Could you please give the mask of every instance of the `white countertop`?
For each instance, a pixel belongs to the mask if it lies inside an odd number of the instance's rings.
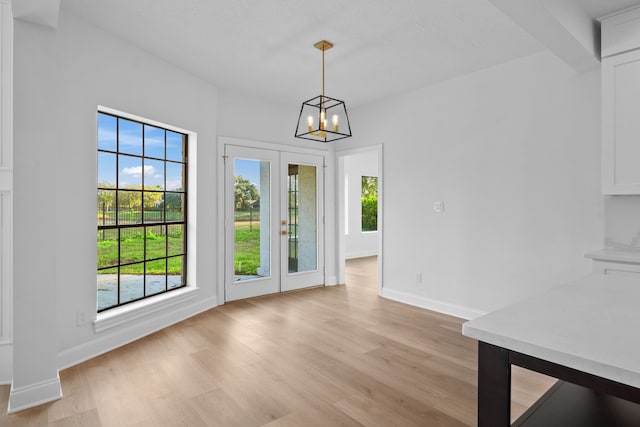
[[[594,274],[558,287],[539,295],[480,317],[463,324],[462,331],[465,336],[612,380],[640,388],[640,279]]]

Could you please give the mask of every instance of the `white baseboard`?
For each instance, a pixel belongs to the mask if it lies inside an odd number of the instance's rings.
[[[62,351],[58,355],[58,366],[61,370],[75,365],[110,351],[193,316],[207,310],[217,306],[217,296],[204,299],[200,299],[188,305],[175,306],[170,309],[139,319],[133,323],[114,328],[96,335],[94,339]]]
[[[385,288],[383,288],[381,294],[382,297],[414,306],[453,316],[468,320],[474,319],[487,313],[485,312],[470,308],[424,297],[409,293]]]
[[[4,343],[0,343],[0,385],[4,385],[11,384],[13,373],[13,345],[9,342]]]
[[[49,380],[19,388],[14,388],[12,383],[9,399],[8,408],[8,413],[12,413],[33,407],[62,398],[62,391],[60,379],[57,373],[56,377]]]

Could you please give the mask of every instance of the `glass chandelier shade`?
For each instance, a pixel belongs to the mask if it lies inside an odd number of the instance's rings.
[[[350,137],[352,136],[347,110],[344,101],[329,97],[324,95],[324,52],[334,46],[331,43],[323,40],[313,46],[322,51],[322,94],[303,102],[301,107],[295,134],[296,138],[306,139],[316,141],[325,142],[329,142]]]

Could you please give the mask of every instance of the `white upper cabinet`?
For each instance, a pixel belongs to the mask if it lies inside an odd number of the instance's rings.
[[[601,19],[602,27],[602,182],[602,193],[611,195],[622,194],[640,194],[640,8],[633,8]]]

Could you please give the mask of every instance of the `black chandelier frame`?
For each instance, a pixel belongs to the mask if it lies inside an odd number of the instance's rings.
[[[314,141],[329,142],[347,138],[352,136],[349,118],[344,101],[321,95],[319,95],[302,103],[295,134],[295,137]],[[331,125],[327,126],[323,130],[323,121],[321,120],[323,109],[325,114],[325,123],[331,113],[338,111],[346,120],[346,125],[347,131],[343,132],[332,130]],[[316,127],[310,130],[301,125],[305,112],[305,106],[307,113],[313,112],[312,116],[315,117],[314,123],[318,123]]]

